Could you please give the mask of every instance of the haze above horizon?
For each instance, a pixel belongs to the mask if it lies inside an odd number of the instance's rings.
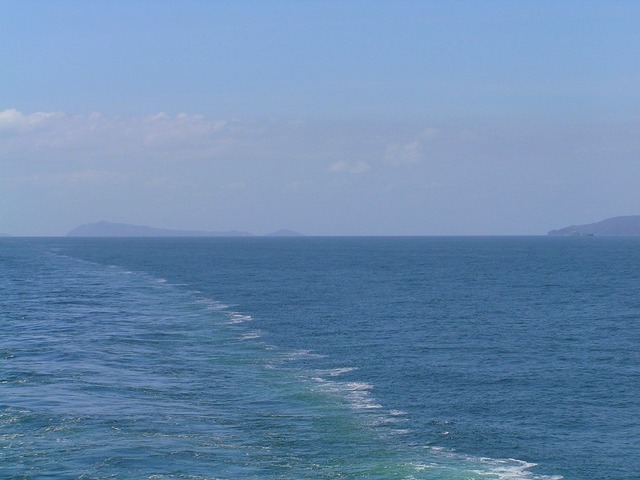
[[[640,214],[640,28],[640,2],[383,1],[241,1],[51,1],[2,1],[0,63],[0,232],[15,235],[62,235],[77,226],[102,220],[171,229],[264,232],[288,228],[311,235],[535,235],[568,225],[595,222],[608,217]]]

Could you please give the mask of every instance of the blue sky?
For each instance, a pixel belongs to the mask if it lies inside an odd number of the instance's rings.
[[[17,235],[58,235],[80,224],[103,220],[173,228],[218,230],[239,229],[260,234],[286,227],[315,235],[475,235],[542,234],[553,228],[640,212],[640,3],[572,1],[342,1],[15,1],[1,1],[0,35],[0,231]]]

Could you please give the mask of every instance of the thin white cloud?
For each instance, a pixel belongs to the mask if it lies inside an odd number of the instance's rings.
[[[421,141],[413,141],[403,144],[392,144],[387,147],[385,158],[389,163],[398,165],[399,164],[409,164],[418,163],[423,157]]]
[[[370,170],[371,168],[369,164],[363,161],[360,161],[351,167],[350,172],[351,173],[357,174],[364,173]]]
[[[210,120],[201,115],[188,115],[183,113],[173,116],[162,113],[141,117],[106,116],[96,112],[86,115],[68,115],[58,112],[40,112],[26,114],[14,109],[0,111],[0,130],[5,132],[0,138],[0,149],[24,152],[51,150],[79,151],[80,150],[91,151],[92,155],[111,155],[124,152],[134,153],[171,149],[187,145],[201,149],[222,143],[218,134],[228,122],[221,120]]]
[[[248,186],[247,182],[241,181],[235,181],[237,182],[232,182],[227,185],[227,189],[231,191],[243,191],[247,190]]]
[[[335,124],[267,119],[262,120],[213,119],[202,115],[183,113],[172,115],[162,112],[141,116],[106,115],[99,112],[75,115],[58,112],[23,113],[15,109],[0,111],[0,161],[20,163],[26,166],[44,162],[65,165],[67,169],[90,168],[96,170],[117,168],[124,171],[136,164],[140,166],[166,162],[221,161],[230,163],[240,160],[247,161],[286,162],[290,165],[316,164],[320,169],[324,163],[330,173],[361,174],[370,171],[374,163],[384,158],[390,164],[406,164],[417,163],[424,157],[423,146],[440,133],[434,128],[424,128],[411,136],[404,130],[386,125]],[[341,160],[355,157],[359,160]]]
[[[439,182],[435,181],[429,183],[425,185],[425,189],[430,190],[443,189],[447,189],[456,187],[456,184],[452,182]]]
[[[0,112],[0,129],[9,130],[21,130],[28,129],[52,120],[63,118],[64,114],[57,112],[37,112],[30,114],[25,114],[15,109],[8,109]]]
[[[187,189],[193,186],[188,183],[176,180],[170,177],[166,176],[157,176],[151,178],[145,182],[145,186],[155,189],[168,190],[183,189]]]
[[[304,182],[296,180],[295,181],[289,182],[286,186],[286,190],[292,192],[299,192],[303,190],[307,185],[308,187],[308,182]]]
[[[330,165],[328,169],[329,173],[344,173],[359,174],[364,173],[370,170],[371,166],[367,162],[363,161],[359,161],[354,163],[349,163],[345,161],[339,161]]]
[[[189,115],[184,112],[172,117],[164,113],[157,114],[142,118],[139,122],[131,122],[129,126],[133,132],[138,132],[145,146],[169,146],[189,141],[208,139],[214,134],[224,128],[227,122],[223,120],[210,121],[201,115]]]
[[[329,166],[328,171],[332,173],[339,173],[344,172],[348,170],[348,163],[344,161],[340,161],[334,163]]]
[[[98,186],[121,185],[126,183],[129,179],[128,175],[112,171],[103,171],[88,170],[84,171],[79,171],[60,173],[39,173],[30,175],[11,177],[4,180],[5,183],[12,186],[54,187],[91,186]]]
[[[420,135],[421,140],[422,139],[432,139],[438,136],[439,135],[441,130],[439,128],[429,127],[423,130]]]
[[[426,157],[425,152],[427,144],[440,135],[440,129],[431,127],[427,127],[420,132],[412,140],[398,143],[392,143],[387,146],[385,157],[387,162],[395,165],[408,164],[413,164],[421,162]]]

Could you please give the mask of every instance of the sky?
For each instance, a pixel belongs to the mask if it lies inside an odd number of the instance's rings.
[[[240,230],[262,234],[286,227],[310,235],[542,235],[552,229],[640,212],[640,1],[424,1],[62,0],[0,0],[0,233],[28,236],[62,235],[81,224],[106,221],[188,230]]]

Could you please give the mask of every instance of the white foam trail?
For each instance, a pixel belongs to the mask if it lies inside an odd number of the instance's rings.
[[[227,309],[229,306],[218,301],[206,298],[202,298],[195,301],[199,304],[204,305],[205,309],[211,311],[219,311]]]
[[[248,340],[260,338],[261,336],[260,332],[256,330],[253,330],[241,336],[241,340]]]
[[[284,359],[288,361],[292,361],[306,359],[318,359],[325,358],[325,356],[320,354],[313,353],[311,350],[302,349],[292,352],[285,355]]]
[[[252,320],[252,317],[249,315],[245,315],[235,312],[230,312],[229,315],[229,323],[232,324],[237,324],[247,322]]]
[[[489,472],[477,472],[486,476],[492,475],[499,480],[527,480],[531,479],[550,480],[561,480],[563,476],[542,476],[533,474],[530,469],[536,466],[536,464],[514,459],[500,460],[485,458],[481,458],[480,460],[485,463],[491,465]]]
[[[325,370],[319,370],[317,371],[318,375],[322,376],[326,376],[335,377],[357,370],[359,370],[355,367],[345,367],[341,368],[337,368]]]
[[[374,410],[381,409],[383,406],[375,402],[370,392],[374,388],[371,384],[364,382],[344,382],[330,381],[320,377],[315,377],[312,379],[319,384],[320,391],[340,396],[344,396],[351,406],[357,410]]]
[[[400,410],[390,410],[389,414],[393,416],[406,416],[407,414],[407,412]]]
[[[562,480],[563,476],[551,475],[539,475],[530,471],[536,464],[514,459],[501,459],[483,458],[461,455],[441,447],[428,447],[430,451],[436,456],[436,460],[431,462],[412,463],[411,466],[418,472],[429,470],[455,472],[458,479],[458,475],[465,479],[484,478],[488,480]]]

